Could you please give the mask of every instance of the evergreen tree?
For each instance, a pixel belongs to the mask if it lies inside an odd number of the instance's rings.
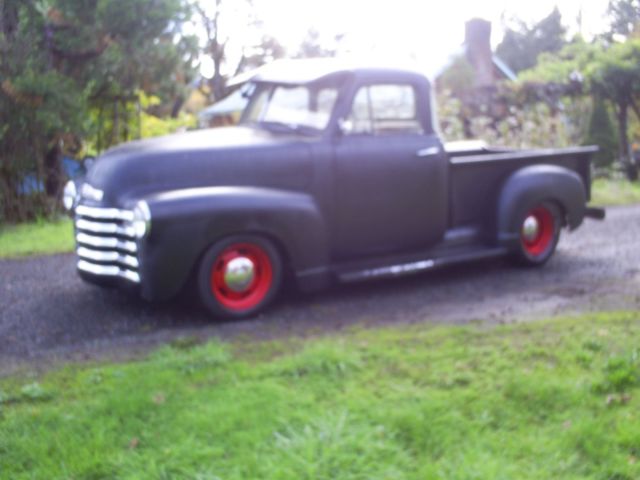
[[[26,215],[18,193],[24,173],[34,173],[43,182],[49,195],[55,198],[61,191],[60,154],[99,126],[92,122],[91,110],[131,98],[138,90],[167,97],[176,94],[180,79],[188,81],[190,59],[186,54],[193,42],[186,42],[180,34],[180,24],[187,16],[181,0],[0,0],[0,217],[17,219]],[[119,141],[121,137],[115,136],[111,141]]]
[[[610,0],[608,7],[608,12],[610,23],[610,37],[615,34],[627,37],[632,35],[640,31],[640,0]]]
[[[597,145],[600,149],[598,153],[593,157],[595,166],[600,167],[610,167],[617,157],[617,152],[618,148],[615,129],[604,99],[596,96],[593,101],[593,107],[589,121],[586,143],[588,145]]]
[[[496,49],[497,55],[503,60],[516,72],[531,68],[536,64],[539,55],[546,52],[558,52],[566,43],[565,38],[566,30],[562,24],[561,15],[557,7],[547,16],[531,27],[521,20],[515,20],[515,25],[507,28],[503,39]]]

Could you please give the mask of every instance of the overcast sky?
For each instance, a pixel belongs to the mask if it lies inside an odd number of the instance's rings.
[[[492,21],[493,26],[492,44],[496,45],[502,37],[502,18],[518,17],[530,23],[534,23],[550,13],[555,5],[559,7],[565,24],[573,34],[578,30],[578,15],[582,12],[582,32],[587,38],[605,29],[607,0],[447,0],[430,1],[426,0],[397,0],[387,1],[365,0],[253,0],[257,16],[263,20],[265,29],[292,51],[296,50],[309,28],[316,29],[327,42],[337,34],[347,34],[341,45],[341,53],[362,58],[375,57],[378,61],[386,57],[401,61],[410,59],[422,65],[429,71],[436,69],[464,41],[464,24],[467,19],[479,17]],[[231,38],[241,39],[252,34],[244,30],[246,26],[227,21]],[[241,5],[237,0],[232,0],[230,4]],[[204,4],[214,0],[202,0]]]

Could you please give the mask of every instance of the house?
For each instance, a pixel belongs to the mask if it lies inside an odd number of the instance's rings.
[[[467,60],[471,65],[475,72],[475,87],[480,88],[495,87],[496,83],[503,80],[512,81],[516,79],[516,74],[496,55],[492,52],[491,45],[491,22],[483,19],[475,18],[466,22],[464,48]]]
[[[230,94],[199,112],[198,117],[198,123],[200,128],[204,128],[219,127],[229,125],[233,125],[239,122],[241,113],[246,104],[247,100],[243,94],[241,88],[235,88]]]

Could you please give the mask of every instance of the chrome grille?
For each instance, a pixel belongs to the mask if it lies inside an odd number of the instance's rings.
[[[140,283],[139,264],[134,230],[131,224],[133,217],[133,211],[110,208],[100,208],[81,205],[75,209],[76,244],[76,252],[78,256],[78,269],[95,275],[117,277],[125,279],[135,283]]]

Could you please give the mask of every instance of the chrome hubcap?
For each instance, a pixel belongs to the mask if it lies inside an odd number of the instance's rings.
[[[227,263],[224,274],[224,281],[227,287],[231,290],[238,293],[245,291],[250,286],[254,279],[255,275],[255,267],[253,261],[246,257],[241,256],[233,259]]]
[[[534,216],[530,214],[525,220],[522,227],[522,234],[525,240],[532,241],[536,239],[539,233],[540,227],[538,219]]]

